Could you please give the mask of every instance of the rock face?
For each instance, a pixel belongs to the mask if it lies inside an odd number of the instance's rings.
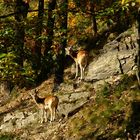
[[[0,80],[0,105],[5,103],[3,102],[6,101],[7,101],[9,97],[10,91],[10,89],[8,89],[8,83],[6,82],[1,82]]]
[[[60,100],[60,104],[58,109],[59,111],[59,115],[63,115],[67,118],[71,113],[83,105],[87,102],[87,99],[92,95],[90,95],[91,93],[87,91],[79,91],[81,92],[76,92],[65,95],[61,95],[63,96],[61,99],[61,96],[59,96]]]
[[[136,64],[136,60],[138,53],[137,34],[133,34],[129,35],[128,33],[123,33],[122,36],[120,36],[116,39],[109,43],[104,46],[102,51],[102,55],[99,56],[97,60],[93,61],[88,67],[88,71],[87,73],[86,80],[91,81],[105,79],[110,77],[111,76],[119,74],[124,74],[132,70],[133,70],[133,68]],[[125,35],[125,39],[124,37]]]
[[[91,93],[87,91],[79,89],[78,88],[76,92],[73,88],[73,86],[69,86],[66,93],[66,91],[63,91],[64,87],[68,86],[66,85],[68,84],[63,84],[61,87],[61,91],[65,92],[59,96],[59,101],[58,114],[59,118],[57,118],[57,120],[61,119],[63,117],[67,118],[73,112],[85,104],[88,100],[87,99],[92,95],[90,95]],[[15,111],[11,113],[6,114],[3,118],[1,123],[0,130],[2,132],[11,132],[18,129],[26,128],[26,126],[30,126],[28,125],[39,123],[41,115],[39,109],[36,107],[38,111],[34,112],[30,111]]]
[[[26,127],[26,126],[31,124],[32,123],[36,123],[38,120],[39,115],[38,113],[24,112],[18,111],[17,111],[10,113],[6,114],[6,116],[4,116],[3,121],[3,122],[0,127],[0,131],[3,132],[12,132],[17,129],[20,129]]]

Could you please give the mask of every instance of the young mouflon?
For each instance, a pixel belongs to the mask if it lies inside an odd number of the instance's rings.
[[[80,67],[80,75],[81,73],[80,79],[82,80],[84,77],[85,69],[87,65],[88,61],[88,52],[86,50],[82,50],[76,51],[78,52],[73,51],[72,47],[69,47],[65,49],[66,53],[66,55],[67,55],[71,56],[74,60],[76,64],[76,73],[75,78],[79,77],[78,76],[78,71],[79,73],[78,66]]]
[[[30,92],[30,94],[34,101],[38,107],[40,110],[41,108],[42,114],[41,118],[41,122],[42,124],[45,118],[45,122],[47,120],[46,117],[46,113],[48,109],[50,113],[50,120],[51,122],[55,120],[56,115],[56,111],[58,107],[59,100],[57,96],[52,95],[46,96],[48,97],[41,98],[37,95],[38,93],[38,91],[36,90],[34,90],[34,94]]]

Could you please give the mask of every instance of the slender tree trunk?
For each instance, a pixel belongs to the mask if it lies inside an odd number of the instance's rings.
[[[66,40],[67,36],[67,12],[68,4],[68,0],[60,0],[59,3],[60,10],[59,17],[59,23],[60,31],[60,35],[59,39],[60,38],[59,42],[61,50],[58,54],[57,57],[56,62],[55,75],[54,84],[59,84],[63,82],[64,66],[65,62],[66,64],[65,59],[65,49],[67,42],[67,38]]]
[[[41,80],[43,80],[47,78],[47,74],[51,71],[51,69],[53,66],[52,54],[50,52],[52,44],[54,32],[53,33],[54,26],[55,18],[53,14],[53,10],[55,9],[56,4],[56,0],[51,0],[50,2],[49,0],[48,7],[48,13],[47,28],[47,37],[48,37],[45,43],[44,57],[43,57],[44,59],[43,60],[45,64],[43,66],[42,64],[40,76]],[[49,61],[48,63],[48,61],[46,62],[45,63],[46,57]]]
[[[95,11],[95,6],[94,2],[95,4],[94,0],[90,0],[90,9],[92,21],[92,25],[93,31],[94,34],[92,35],[96,36],[97,32],[97,25]]]
[[[24,27],[24,22],[20,22],[22,23],[16,23],[16,27],[15,40],[15,47],[16,45],[15,51],[17,56],[17,60],[16,60],[18,64],[22,67],[23,66],[24,54],[24,48],[23,50],[24,44],[24,38],[25,34]]]
[[[22,69],[23,65],[24,57],[24,44],[25,30],[25,26],[24,22],[27,17],[29,5],[29,1],[25,2],[22,0],[15,0],[15,18],[17,22],[15,24],[15,49],[16,57],[16,61]],[[13,87],[13,86],[12,82],[8,79],[7,78],[7,82],[11,87],[11,91]]]
[[[53,14],[53,10],[55,9],[56,4],[56,0],[51,0],[50,2],[49,0],[48,9],[48,14],[47,29],[48,38],[47,41],[45,43],[46,47],[45,45],[46,48],[45,49],[44,55],[47,55],[48,53],[48,51],[50,51],[52,44],[52,43],[54,32],[53,33],[54,25],[55,18]]]
[[[139,8],[137,17],[138,27],[138,53],[137,60],[138,72],[136,73],[139,85],[140,87],[140,8]]]
[[[21,66],[23,66],[24,48],[23,50],[24,44],[24,39],[25,33],[24,20],[27,16],[29,5],[28,1],[27,3],[22,0],[16,0],[15,3],[16,3],[15,6],[16,4],[15,9],[15,14],[16,12],[15,16],[16,22],[17,20],[15,27],[16,27],[15,36],[15,51],[17,55],[17,63]]]
[[[27,0],[26,2],[22,0],[15,0],[15,4],[16,2],[15,7],[15,18],[18,22],[25,21],[23,20],[27,18],[27,17],[29,6],[29,4],[30,0]]]
[[[38,70],[40,70],[41,66],[41,50],[42,42],[40,38],[39,37],[41,36],[43,27],[43,22],[44,8],[44,0],[39,0],[38,11],[39,9],[38,14],[38,18],[36,28],[36,36],[35,49],[34,56],[35,58],[33,64],[33,69],[35,69],[37,77],[37,79],[38,80],[39,80],[38,77],[39,79],[38,74]],[[40,81],[38,81],[36,81],[38,82]]]

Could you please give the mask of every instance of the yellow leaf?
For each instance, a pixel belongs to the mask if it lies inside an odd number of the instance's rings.
[[[121,2],[122,6],[124,4],[126,0],[122,0]]]

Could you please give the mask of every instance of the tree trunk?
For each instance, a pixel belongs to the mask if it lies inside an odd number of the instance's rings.
[[[38,18],[36,28],[36,39],[35,46],[34,59],[35,57],[33,64],[33,69],[36,71],[37,79],[38,80],[40,79],[38,73],[39,69],[40,71],[41,65],[41,50],[42,42],[40,38],[39,37],[41,36],[43,27],[43,22],[44,8],[44,0],[39,0],[38,11],[39,9],[38,14]],[[36,81],[38,82],[40,81]]]
[[[19,22],[24,21],[22,20],[26,19],[28,13],[29,5],[29,0],[26,2],[25,2],[22,0],[15,0],[16,4],[15,5],[15,19]]]
[[[45,43],[44,57],[43,62],[44,62],[41,68],[40,78],[41,80],[42,81],[47,78],[47,74],[51,71],[51,69],[53,66],[52,53],[50,53],[51,48],[53,39],[54,32],[53,31],[54,27],[55,17],[53,15],[53,11],[55,8],[56,4],[56,0],[51,0],[50,2],[49,0],[48,7],[48,14],[47,25],[47,29],[46,34],[47,32],[47,37],[48,37]],[[45,59],[46,60],[47,57],[47,60],[49,60],[49,62],[47,61],[46,63]]]
[[[29,3],[25,3],[24,1],[20,0],[16,0],[15,3],[16,1],[15,11],[16,15],[15,13],[15,18],[17,22],[16,23],[15,28],[16,26],[15,39],[15,47],[16,45],[15,51],[17,55],[17,63],[21,66],[23,66],[24,52],[23,48],[24,46],[24,39],[25,33],[24,28],[25,24],[24,26],[24,20],[27,16],[29,5]]]
[[[55,18],[53,15],[53,11],[55,8],[56,4],[56,0],[51,0],[50,2],[49,0],[48,9],[48,16],[47,27],[47,31],[48,37],[47,35],[48,38],[46,42],[45,43],[46,47],[45,45],[46,48],[45,49],[44,55],[47,55],[48,53],[48,51],[50,51],[52,44],[53,37],[54,33],[53,31]]]
[[[95,9],[94,11],[95,7],[95,4],[93,3],[96,3],[92,0],[90,0],[90,10],[92,21],[93,35],[94,36],[96,36],[97,32],[97,24],[96,20]]]
[[[23,50],[24,44],[24,38],[25,34],[24,27],[24,22],[18,23],[17,21],[16,26],[15,41],[15,50],[17,57],[16,62],[22,67],[23,67],[24,53],[24,48]]]
[[[55,74],[54,84],[59,84],[63,82],[64,66],[65,62],[66,64],[65,59],[65,49],[67,42],[67,38],[66,40],[67,36],[67,14],[68,4],[68,0],[60,0],[59,3],[60,12],[59,13],[59,26],[60,30],[59,45],[61,49],[60,53],[59,51],[56,59],[56,63]]]
[[[140,8],[139,8],[137,17],[138,27],[138,41],[137,39],[138,43],[138,52],[137,61],[138,71],[136,75],[137,75],[138,82],[139,84],[139,88],[140,86]]]

